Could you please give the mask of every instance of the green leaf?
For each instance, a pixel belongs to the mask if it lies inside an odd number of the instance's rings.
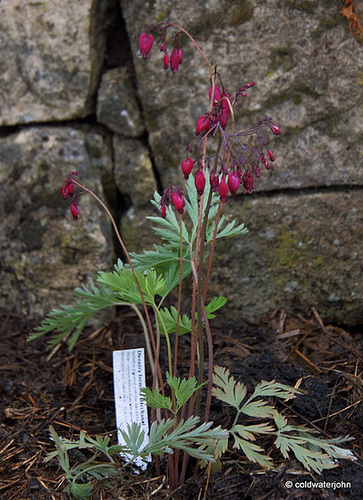
[[[70,486],[70,492],[72,496],[75,500],[83,500],[92,499],[93,487],[92,483],[89,482],[84,484],[78,483],[72,483]]]
[[[144,448],[142,452],[146,454],[150,453],[154,454],[171,453],[175,449],[179,449],[185,451],[190,455],[205,462],[215,462],[214,456],[208,449],[214,448],[218,440],[224,440],[228,438],[228,432],[220,427],[210,429],[212,422],[209,422],[198,425],[199,421],[199,417],[191,417],[185,421],[181,420],[174,429],[174,420],[168,419],[166,422],[163,418],[160,422],[153,422],[150,431],[149,443]]]
[[[121,301],[133,304],[138,304],[142,303],[140,292],[131,269],[124,267],[123,268],[113,272],[100,272],[97,276],[97,282],[108,287],[115,292],[116,297]],[[135,270],[135,274],[141,289],[146,303],[150,305],[154,304],[156,295],[162,295],[165,290],[165,281],[162,276],[158,275],[155,270],[150,270],[146,272],[142,273],[138,270]]]
[[[126,445],[129,449],[131,454],[135,457],[139,455],[139,452],[144,441],[145,436],[145,432],[141,428],[141,424],[133,423],[131,425],[127,423],[127,429],[120,431]]]
[[[219,297],[213,297],[209,304],[205,306],[205,308],[208,319],[212,319],[215,318],[215,314],[213,314],[213,313],[221,308],[226,304],[227,300],[226,298],[222,296],[217,296]]]
[[[237,223],[235,219],[230,222],[222,229],[222,226],[225,220],[225,217],[221,217],[221,219],[218,225],[218,229],[216,237],[218,239],[226,237],[232,237],[238,235],[246,234],[249,231],[245,227],[243,223],[236,225]]]
[[[253,399],[258,396],[267,397],[273,396],[284,400],[288,400],[294,398],[298,394],[302,394],[305,392],[303,391],[284,384],[278,383],[274,381],[261,381],[256,387],[254,392],[249,400]]]
[[[159,313],[162,319],[161,325],[163,326],[162,334],[169,333],[176,333],[177,325],[177,316],[178,318],[177,309],[173,306],[171,306],[170,309],[166,308],[159,309]],[[179,336],[190,332],[192,325],[191,319],[185,315],[181,315],[179,318]],[[165,324],[165,329],[163,328]]]
[[[120,301],[111,289],[104,287],[97,288],[90,280],[90,290],[84,286],[75,290],[76,295],[83,299],[71,306],[67,305],[63,305],[58,309],[51,310],[43,321],[32,333],[27,340],[33,340],[53,331],[58,333],[48,342],[48,349],[67,338],[69,350],[72,350],[80,335],[86,325],[96,311],[118,304]]]
[[[159,312],[165,327],[167,333],[176,333],[177,329],[177,319],[178,317],[177,310],[173,305],[169,308],[161,308]],[[215,318],[214,312],[221,308],[226,303],[227,299],[223,297],[214,297],[209,304],[205,305],[206,313],[209,320]],[[184,315],[179,316],[179,335],[183,335],[191,332],[192,328],[192,321],[187,315],[183,314]],[[165,334],[164,327],[161,333]],[[197,314],[196,317],[197,320]]]
[[[250,401],[249,403],[244,404],[240,410],[243,413],[250,416],[260,418],[273,418],[276,410],[272,405],[268,405],[267,401],[261,400],[254,401]]]
[[[174,392],[174,397],[175,395],[177,405],[176,412],[186,403],[193,394],[203,386],[206,382],[201,384],[197,386],[197,382],[195,377],[191,377],[187,379],[183,378],[183,379],[171,376],[167,371],[166,376],[167,382]]]
[[[166,409],[171,410],[172,406],[172,401],[170,397],[164,396],[157,391],[156,388],[153,392],[148,388],[142,388],[141,393],[142,399],[146,401],[147,405],[153,408],[160,409]]]
[[[257,463],[262,466],[267,468],[271,468],[272,464],[271,458],[265,454],[265,450],[259,446],[255,444],[240,438],[234,434],[234,443],[233,448],[241,449],[248,459],[252,462]]]
[[[248,425],[243,425],[239,424],[235,425],[231,428],[230,432],[237,434],[243,439],[254,441],[256,438],[255,434],[270,434],[276,429],[270,425],[266,423],[262,423],[258,424]]]
[[[234,377],[230,375],[229,370],[222,367],[216,366],[214,370],[213,382],[215,387],[213,387],[212,394],[214,396],[218,399],[230,405],[239,410],[242,402],[246,395],[247,391],[246,387],[242,383],[235,381]]]

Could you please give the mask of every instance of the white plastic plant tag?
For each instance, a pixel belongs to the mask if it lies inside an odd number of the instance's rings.
[[[119,445],[124,446],[125,442],[120,431],[127,431],[127,425],[134,423],[140,424],[145,436],[142,447],[148,443],[148,436],[149,430],[147,408],[146,402],[142,400],[140,390],[145,387],[145,375],[144,352],[143,348],[113,351],[114,392],[115,398],[116,421],[118,432],[118,441]],[[147,464],[151,459],[148,457],[147,462],[140,457],[138,457],[132,462],[142,470],[146,470]],[[125,453],[121,455],[128,460],[132,458],[129,454]]]

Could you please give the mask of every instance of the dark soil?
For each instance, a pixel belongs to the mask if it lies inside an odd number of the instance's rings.
[[[265,442],[274,460],[275,470],[267,472],[247,461],[243,454],[228,451],[223,459],[222,471],[208,478],[202,470],[195,469],[184,486],[172,494],[163,475],[158,473],[153,464],[145,474],[135,475],[130,468],[118,478],[94,484],[94,499],[203,499],[224,500],[247,499],[363,499],[362,437],[363,421],[362,349],[363,336],[357,327],[354,333],[335,326],[325,326],[315,310],[311,319],[300,318],[286,319],[284,312],[273,318],[265,325],[213,325],[216,363],[229,369],[234,376],[251,388],[261,380],[274,380],[306,389],[306,394],[278,407],[293,423],[306,424],[320,431],[322,437],[354,436],[354,440],[345,445],[359,458],[354,462],[343,459],[339,466],[320,475],[304,472],[297,462],[285,460]],[[97,434],[108,435],[116,443],[112,374],[112,350],[143,345],[135,317],[123,312],[105,327],[85,332],[71,354],[64,345],[50,354],[43,339],[28,343],[27,338],[35,324],[25,318],[3,312],[0,316],[1,341],[0,360],[0,500],[30,499],[35,500],[69,498],[62,492],[65,486],[64,475],[56,459],[44,464],[45,455],[55,448],[49,437],[49,425],[53,425],[60,436],[77,439],[81,428],[93,437]],[[228,409],[214,402],[211,411],[211,420],[227,426],[234,417]],[[188,360],[188,339],[181,339],[181,360]],[[318,481],[335,482],[330,488],[311,484]],[[296,488],[294,483],[305,481],[306,487]],[[292,487],[287,487],[288,481],[292,481]],[[81,458],[75,454],[73,460]]]

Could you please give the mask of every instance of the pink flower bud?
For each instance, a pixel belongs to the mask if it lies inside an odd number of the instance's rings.
[[[178,45],[176,49],[177,49],[177,51],[179,58],[179,65],[181,65],[183,61],[183,55],[182,48]]]
[[[227,183],[225,181],[224,177],[222,177],[221,181],[220,181],[218,190],[220,197],[221,202],[224,203],[227,201],[228,189]]]
[[[68,186],[65,186],[61,188],[61,191],[63,199],[66,200],[69,194],[70,194],[68,188]]]
[[[161,208],[161,217],[164,218],[166,217],[166,207],[165,203],[162,203]]]
[[[174,48],[171,54],[170,61],[170,67],[172,71],[174,74],[178,72],[178,68],[180,64],[180,59],[178,51],[176,48]]]
[[[226,128],[228,121],[229,114],[227,110],[223,109],[220,115],[220,126],[224,129]]]
[[[217,192],[219,187],[219,177],[215,171],[211,171],[210,176],[210,184],[212,192]]]
[[[221,99],[222,95],[220,88],[218,85],[215,85],[214,102],[218,102]],[[209,99],[211,98],[212,92],[212,87],[210,87],[209,90]]]
[[[73,217],[76,221],[78,218],[78,203],[74,200],[73,200],[70,206],[70,210]]]
[[[270,165],[267,159],[264,159],[262,162],[264,165],[266,169],[266,170],[270,170]]]
[[[248,170],[243,174],[242,179],[243,185],[245,189],[244,195],[245,194],[251,194],[253,188],[254,190],[255,188],[253,184],[253,175],[251,171],[249,170]]]
[[[274,162],[275,159],[273,153],[269,150],[267,150],[268,155],[271,162]]]
[[[69,194],[72,195],[73,195],[74,191],[74,184],[71,180],[67,180],[66,183],[66,187],[68,191]]]
[[[251,83],[247,83],[244,88],[247,89],[253,87],[255,84],[255,82],[249,82]]]
[[[180,214],[183,214],[185,204],[183,195],[181,193],[173,192],[171,194],[171,198],[174,205]]]
[[[202,195],[204,191],[206,181],[205,178],[204,171],[202,170],[197,170],[196,174],[195,175],[195,186],[197,190],[198,195]]]
[[[209,130],[211,123],[210,117],[206,115],[201,115],[197,120],[196,126],[195,135],[199,135],[202,131]]]
[[[237,173],[235,172],[230,172],[228,176],[228,186],[230,191],[233,196],[235,196],[239,188],[240,182],[240,180]]]
[[[281,132],[277,124],[271,124],[271,128],[272,132],[276,135],[280,135],[281,133]]]
[[[139,45],[140,55],[144,58],[148,57],[148,55],[153,45],[154,40],[152,35],[147,33],[142,33],[139,38]]]
[[[189,179],[188,178],[193,168],[194,162],[192,158],[188,158],[188,160],[183,160],[182,163],[182,171],[184,175],[185,179]]]
[[[169,65],[169,58],[167,52],[165,52],[164,59],[163,58],[164,69],[168,69]]]

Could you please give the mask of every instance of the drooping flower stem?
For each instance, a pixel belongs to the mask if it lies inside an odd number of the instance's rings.
[[[207,64],[209,68],[210,73],[212,76],[213,71],[213,67],[209,60],[190,33],[186,30],[180,26],[174,23],[169,23],[164,27],[166,28],[170,26],[173,26],[180,31],[186,35],[191,41],[197,50],[203,58]]]
[[[128,251],[121,236],[114,218],[105,204],[93,191],[83,185],[73,178],[73,183],[88,193],[100,204],[107,214],[111,222],[117,238],[119,242],[130,267],[132,273],[140,295],[148,327],[150,337],[154,353],[154,361],[151,363],[153,371],[153,385],[155,385],[159,377],[159,381],[161,390],[164,391],[163,386],[163,380],[156,347],[154,333],[149,313],[142,290]]]

